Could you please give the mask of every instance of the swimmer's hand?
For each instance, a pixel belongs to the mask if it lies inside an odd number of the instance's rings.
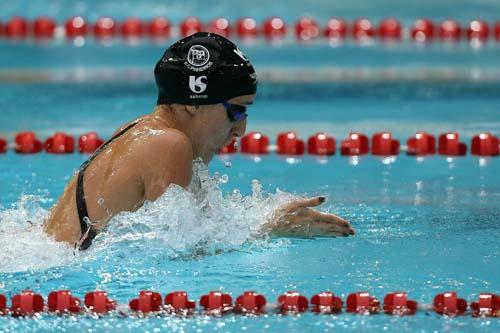
[[[325,202],[325,197],[320,196],[308,199],[300,199],[292,202],[284,206],[277,210],[270,222],[266,227],[270,229],[271,236],[282,237],[302,237],[306,238],[321,237],[330,237],[354,235],[355,231],[347,221],[333,214],[319,212],[310,208],[315,207]]]

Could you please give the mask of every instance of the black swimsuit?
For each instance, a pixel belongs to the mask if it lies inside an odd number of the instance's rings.
[[[82,164],[79,170],[75,193],[76,195],[76,203],[79,219],[81,230],[81,238],[75,246],[76,248],[78,246],[79,250],[85,250],[89,248],[93,240],[97,235],[97,231],[92,227],[87,208],[84,191],[84,185],[83,183],[85,170],[94,159],[96,157],[112,142],[138,123],[140,121],[136,121],[123,129],[102,145],[93,154],[87,161]]]

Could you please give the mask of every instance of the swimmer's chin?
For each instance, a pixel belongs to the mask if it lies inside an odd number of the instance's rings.
[[[199,156],[195,158],[194,159],[194,160],[198,160],[200,159],[202,160],[204,164],[208,165],[211,160],[212,160],[215,155],[215,152],[211,152],[203,156]]]

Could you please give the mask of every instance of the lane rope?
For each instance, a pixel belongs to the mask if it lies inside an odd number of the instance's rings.
[[[306,154],[320,156],[331,156],[338,152],[345,156],[357,156],[369,154],[377,156],[397,156],[402,152],[414,156],[427,156],[437,154],[450,157],[457,156],[465,156],[468,152],[473,155],[484,157],[494,157],[500,155],[500,143],[499,138],[491,133],[485,132],[474,135],[471,140],[469,147],[461,141],[458,132],[448,132],[440,134],[437,139],[431,134],[421,131],[408,138],[405,145],[400,144],[399,140],[395,139],[390,132],[378,132],[369,137],[365,134],[357,132],[351,132],[348,137],[338,143],[334,137],[324,132],[319,132],[309,136],[306,141],[300,138],[296,132],[292,131],[283,132],[278,134],[274,143],[270,141],[269,137],[260,132],[254,131],[245,135],[239,140],[233,139],[231,143],[220,150],[218,154],[232,154],[237,153],[259,155],[273,153],[289,156],[300,156]],[[9,149],[21,154],[34,154],[44,152],[55,154],[71,154],[76,150],[81,153],[91,154],[104,142],[95,131],[80,135],[77,140],[71,135],[64,132],[57,132],[47,138],[42,142],[32,130],[15,134],[14,141],[10,143],[0,137],[0,153],[6,153]]]
[[[208,31],[217,33],[227,37],[236,37],[242,39],[252,39],[260,37],[274,41],[282,39],[292,34],[299,41],[309,41],[319,39],[327,40],[331,43],[338,43],[348,39],[356,40],[362,44],[374,39],[395,42],[403,40],[412,40],[418,43],[423,43],[436,40],[444,42],[470,41],[473,47],[492,39],[500,42],[500,21],[489,23],[480,19],[475,19],[463,24],[455,20],[450,19],[438,22],[425,18],[417,19],[413,25],[405,27],[398,19],[392,17],[383,19],[376,24],[365,18],[360,18],[350,22],[344,19],[334,17],[325,22],[319,22],[311,17],[301,17],[290,25],[279,17],[270,17],[259,24],[254,18],[246,17],[232,22],[222,16],[205,23],[193,16],[187,17],[176,25],[164,17],[155,17],[147,21],[133,16],[120,21],[107,17],[101,17],[92,23],[80,16],[71,17],[62,23],[51,17],[43,16],[30,20],[17,15],[0,24],[0,35],[8,39],[18,39],[33,38],[42,40],[53,39],[72,39],[78,46],[82,38],[90,36],[100,40],[105,40],[119,37],[127,39],[138,39],[142,38],[163,39],[184,37],[200,31]]]
[[[166,315],[207,315],[244,314],[256,316],[263,314],[296,314],[308,311],[325,314],[340,314],[344,310],[348,313],[370,315],[382,312],[386,314],[399,316],[414,315],[419,311],[432,311],[440,315],[451,317],[470,315],[474,317],[500,317],[500,295],[492,293],[480,293],[478,299],[469,304],[454,291],[441,292],[435,296],[432,304],[419,305],[416,301],[409,299],[407,292],[401,291],[386,294],[382,303],[367,291],[351,293],[343,300],[328,290],[314,295],[310,299],[296,291],[288,291],[278,297],[276,303],[268,304],[265,296],[254,291],[246,291],[233,300],[230,294],[219,291],[212,291],[200,297],[197,311],[196,302],[189,300],[188,294],[184,291],[171,292],[164,297],[158,292],[147,290],[140,291],[137,298],[130,300],[128,304],[119,304],[108,296],[108,292],[100,290],[89,292],[84,296],[83,302],[69,290],[59,290],[50,292],[46,303],[43,296],[30,290],[25,290],[11,297],[11,306],[7,307],[7,298],[0,294],[0,315],[7,315],[15,317],[30,317],[45,313],[51,313],[68,315],[89,314],[96,315],[117,314],[121,316]]]

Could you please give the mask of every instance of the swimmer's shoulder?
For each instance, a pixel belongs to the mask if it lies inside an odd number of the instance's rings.
[[[135,159],[139,169],[141,169],[142,178],[145,184],[154,184],[153,188],[158,184],[165,184],[161,188],[161,192],[152,191],[157,195],[150,195],[147,197],[156,197],[163,191],[165,186],[172,183],[185,187],[190,183],[192,175],[193,149],[190,139],[181,131],[170,128],[149,128],[145,127],[142,131],[150,133],[146,134],[142,133],[138,140],[134,143]],[[147,193],[152,192],[147,190]]]
[[[175,155],[183,155],[188,154],[191,158],[193,153],[192,146],[192,142],[186,134],[176,129],[170,128],[162,128],[146,127],[143,129],[142,142],[143,146],[150,152],[171,152]]]
[[[182,165],[188,163],[191,169],[193,157],[193,151],[192,142],[186,134],[179,130],[162,126],[158,126],[154,123],[145,123],[140,124],[135,130],[136,134],[133,143],[133,148],[138,154],[138,158],[157,161],[158,165],[169,165],[174,162]]]
[[[149,151],[153,151],[177,148],[181,152],[186,151],[192,155],[192,143],[188,136],[181,131],[164,125],[160,123],[155,119],[148,115],[136,119],[120,127],[116,132],[117,133],[134,123],[137,124],[129,131],[139,140],[134,140],[134,145],[141,146]]]
[[[129,131],[129,138],[128,142],[131,146],[129,151],[133,151],[134,159],[141,158],[145,158],[149,159],[158,156],[162,156],[162,160],[165,161],[167,156],[175,156],[182,161],[188,160],[191,165],[193,158],[193,149],[191,140],[186,134],[179,130],[166,126],[165,123],[158,122],[154,117],[147,115],[136,119],[122,126],[117,132],[118,132],[134,123],[137,123]]]

